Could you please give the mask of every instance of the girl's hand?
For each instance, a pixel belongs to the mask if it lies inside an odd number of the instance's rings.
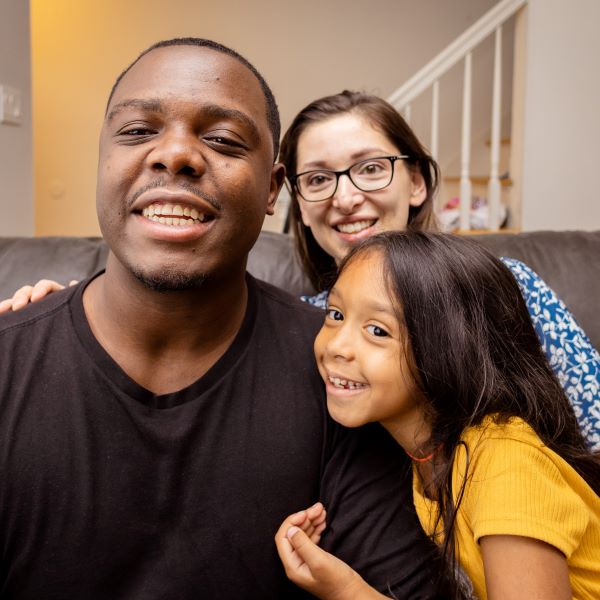
[[[0,313],[19,310],[31,302],[37,302],[49,294],[61,290],[66,287],[55,281],[43,279],[37,282],[34,286],[28,285],[22,287],[14,293],[13,297],[0,302]],[[71,286],[79,282],[73,280],[68,284]]]
[[[322,600],[361,600],[386,598],[368,585],[358,574],[345,563],[317,546],[317,544],[326,525],[326,513],[322,504],[318,503],[310,508],[292,515],[283,522],[275,537],[278,552],[284,566],[288,578],[297,585]]]

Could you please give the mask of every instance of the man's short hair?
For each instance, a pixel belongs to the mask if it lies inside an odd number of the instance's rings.
[[[230,56],[237,60],[251,71],[257,79],[262,89],[265,99],[267,107],[267,117],[268,125],[272,135],[274,151],[274,157],[277,157],[279,149],[280,127],[280,120],[278,108],[273,94],[264,78],[260,73],[249,61],[234,50],[217,42],[207,39],[191,37],[184,37],[160,41],[154,44],[142,52],[117,78],[111,90],[107,104],[106,111],[119,84],[123,78],[134,65],[145,55],[158,48],[173,46],[196,46],[209,48]]]

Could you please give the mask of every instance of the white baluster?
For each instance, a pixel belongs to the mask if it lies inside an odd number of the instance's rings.
[[[403,116],[406,123],[410,125],[411,119],[411,104],[406,104],[403,110]]]
[[[499,177],[500,143],[501,109],[501,75],[502,65],[501,61],[502,51],[502,28],[498,27],[495,33],[495,51],[494,60],[493,93],[491,135],[491,158],[490,175],[488,187],[488,203],[489,217],[488,228],[494,230],[499,228],[500,224],[500,203],[501,189]]]
[[[437,160],[438,154],[439,123],[439,80],[437,80],[433,83],[432,90],[432,110],[431,133],[431,142],[430,149],[432,157]]]
[[[460,188],[460,229],[465,230],[470,230],[470,215],[472,188],[469,171],[470,165],[471,121],[471,86],[472,56],[470,52],[465,56],[464,70],[463,93],[462,130],[461,171]]]

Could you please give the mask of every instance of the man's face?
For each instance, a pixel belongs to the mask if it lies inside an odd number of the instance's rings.
[[[100,138],[97,196],[97,209],[101,229],[112,251],[124,267],[155,289],[189,289],[208,277],[220,277],[239,272],[245,267],[245,259],[257,237],[266,213],[270,214],[283,180],[283,167],[273,164],[273,146],[266,115],[266,101],[259,83],[252,73],[234,58],[207,48],[191,46],[173,46],[154,50],[140,59],[122,79],[109,105]]]

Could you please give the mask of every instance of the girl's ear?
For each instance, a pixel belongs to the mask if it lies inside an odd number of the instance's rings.
[[[411,195],[409,201],[410,206],[417,207],[422,205],[427,196],[427,191],[424,179],[420,171],[416,170],[411,172]]]

